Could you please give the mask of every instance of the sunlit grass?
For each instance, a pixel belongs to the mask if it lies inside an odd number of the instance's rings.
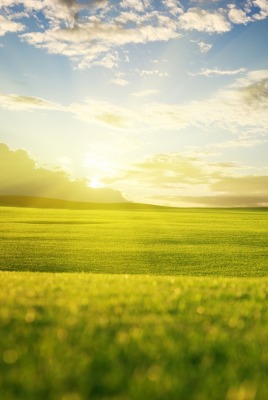
[[[268,396],[267,374],[268,370],[268,314],[267,211],[263,209],[253,210],[174,210],[170,209],[124,210],[99,210],[83,211],[1,208],[0,256],[0,395],[0,400],[102,400],[106,399],[127,400],[266,400]]]
[[[264,210],[191,210],[166,209],[154,210],[93,210],[89,211],[59,210],[43,210],[16,208],[0,208],[1,217],[0,250],[0,269],[25,271],[76,272],[119,273],[185,275],[254,276],[266,276],[268,272],[267,254],[268,240],[267,230],[268,224],[268,212]]]

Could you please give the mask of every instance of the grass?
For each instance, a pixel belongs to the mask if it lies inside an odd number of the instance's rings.
[[[43,210],[1,207],[0,212],[1,224],[0,245],[0,398],[6,400],[144,400],[266,400],[268,396],[267,374],[268,370],[268,316],[267,301],[268,295],[267,226],[268,212],[264,209],[215,210],[179,209],[108,210]]]
[[[178,209],[112,210],[44,210],[21,208],[9,208],[1,207],[0,212],[1,223],[0,242],[0,270],[20,271],[77,272],[178,275],[202,276],[206,275],[246,277],[268,276],[268,237],[267,233],[268,213],[265,209],[250,210],[246,209],[222,210]]]

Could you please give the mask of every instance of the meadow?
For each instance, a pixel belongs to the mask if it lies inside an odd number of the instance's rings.
[[[268,311],[267,307],[268,289],[268,228],[268,211],[264,209],[180,209],[124,206],[116,208],[111,206],[89,210],[65,210],[0,207],[1,228],[0,237],[0,398],[7,400],[80,400],[95,399],[134,400],[138,399],[181,400],[266,400],[268,396],[267,374],[268,370]]]

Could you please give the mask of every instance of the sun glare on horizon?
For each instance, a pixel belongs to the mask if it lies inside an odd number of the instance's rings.
[[[92,177],[89,182],[88,185],[91,188],[96,189],[100,188],[104,188],[105,186],[98,177]]]

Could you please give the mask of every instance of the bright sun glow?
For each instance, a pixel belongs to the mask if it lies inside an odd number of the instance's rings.
[[[90,152],[87,156],[83,164],[87,167],[89,180],[88,186],[95,189],[98,188],[102,188],[106,186],[103,182],[106,178],[115,176],[116,173],[115,168],[112,162],[101,156]]]
[[[89,184],[87,185],[90,187],[95,189],[99,188],[103,188],[104,186],[104,185],[100,180],[98,177],[92,177],[90,180]]]

